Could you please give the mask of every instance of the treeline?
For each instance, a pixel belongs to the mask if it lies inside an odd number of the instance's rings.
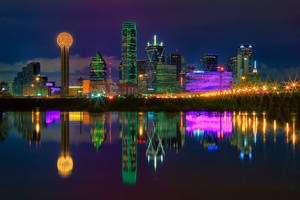
[[[149,111],[160,111],[171,112],[208,110],[209,111],[226,111],[247,112],[251,113],[254,111],[261,114],[261,113],[265,112],[268,118],[274,119],[285,120],[291,119],[291,114],[294,114],[297,119],[299,119],[300,103],[300,93],[289,93],[275,94],[270,93],[266,94],[240,95],[232,95],[213,97],[189,98],[139,98],[131,96],[117,98],[116,96],[113,100],[105,99],[92,100],[85,98],[51,98],[47,99],[41,98],[0,98],[0,111],[19,111],[30,110],[38,108],[42,111],[47,110],[81,111],[97,112],[118,111],[140,111],[144,112]]]
[[[0,111],[6,111],[31,110],[37,108],[41,110],[63,110],[92,111],[96,112],[107,111],[165,111],[169,112],[206,110],[221,111],[246,111],[267,112],[280,111],[283,113],[297,113],[300,108],[300,94],[296,93],[278,94],[270,94],[236,95],[232,95],[213,97],[187,98],[139,98],[131,96],[116,98],[116,96],[113,100],[105,99],[93,100],[85,98],[48,98],[50,99],[42,98],[0,98]]]

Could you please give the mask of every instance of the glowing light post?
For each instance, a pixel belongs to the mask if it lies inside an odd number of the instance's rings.
[[[61,50],[61,95],[62,97],[70,95],[69,94],[69,49],[71,46],[73,42],[73,38],[72,37],[69,33],[65,32],[63,32],[59,34],[57,38],[57,44],[60,46]]]
[[[223,66],[219,66],[217,67],[220,73],[220,95],[222,92],[222,74],[224,71],[224,67]]]

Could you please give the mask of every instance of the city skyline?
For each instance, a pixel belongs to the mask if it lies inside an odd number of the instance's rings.
[[[91,0],[85,3],[70,3],[71,7],[81,14],[83,18],[78,18],[72,14],[62,22],[57,20],[46,8],[52,11],[56,11],[59,18],[66,15],[61,11],[69,5],[68,1],[59,8],[54,8],[55,1],[38,4],[28,2],[30,8],[26,9],[14,3],[15,1],[2,3],[1,10],[4,15],[0,21],[3,28],[2,36],[0,40],[2,45],[0,59],[1,80],[7,77],[19,70],[20,63],[25,64],[29,61],[41,60],[42,72],[58,72],[45,66],[48,71],[43,70],[43,63],[53,62],[59,57],[55,43],[55,38],[60,31],[69,31],[76,40],[70,54],[71,64],[74,68],[73,74],[85,74],[84,66],[87,60],[98,50],[103,53],[104,57],[110,57],[116,64],[120,59],[120,31],[121,23],[125,21],[135,21],[139,27],[138,40],[138,59],[143,59],[145,54],[143,50],[147,41],[155,34],[160,38],[164,38],[167,53],[179,53],[185,56],[188,64],[198,63],[203,54],[209,52],[218,53],[220,57],[220,64],[225,65],[229,58],[236,54],[236,49],[240,44],[251,43],[256,50],[255,54],[260,67],[269,68],[268,73],[278,75],[278,71],[299,71],[299,61],[297,54],[300,44],[298,24],[299,16],[296,11],[299,3],[292,1],[282,2],[273,2],[270,8],[268,1],[262,1],[259,5],[255,2],[238,2],[231,0],[225,3],[216,2],[213,6],[206,2],[194,2],[188,1],[182,8],[177,0],[170,5],[165,1],[160,3],[159,14],[153,17],[151,15],[153,4],[132,1],[127,4],[120,2],[113,8],[114,2],[106,2],[101,6]],[[103,18],[96,10],[100,7],[108,16]],[[116,8],[112,21],[107,18],[113,14],[106,13]],[[132,11],[139,7],[146,15]],[[83,12],[79,10],[80,5],[84,7],[90,12]],[[38,20],[44,18],[46,13],[50,15],[49,19],[45,21]],[[210,17],[208,11],[214,9],[214,17]],[[240,11],[230,12],[238,6],[242,7]],[[191,13],[188,15],[178,14],[180,9],[185,13]],[[99,26],[94,26],[95,19],[99,21]],[[121,10],[122,7],[131,8],[125,11]],[[264,14],[267,7],[270,14]],[[113,64],[113,71],[119,67]],[[79,59],[72,61],[72,56]],[[173,19],[179,19],[175,24]],[[197,9],[204,12],[196,12]],[[242,10],[245,14],[241,16]]]

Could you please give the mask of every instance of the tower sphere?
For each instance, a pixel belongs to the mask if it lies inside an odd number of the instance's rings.
[[[63,32],[59,34],[57,38],[57,43],[61,48],[65,47],[69,48],[72,44],[73,43],[73,39],[71,35],[70,34],[66,32]]]

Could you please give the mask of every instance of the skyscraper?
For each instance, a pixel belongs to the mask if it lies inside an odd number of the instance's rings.
[[[137,60],[137,64],[138,72],[139,76],[141,74],[145,74],[146,72],[146,60]]]
[[[177,93],[175,92],[179,91],[179,82],[176,75],[177,66],[175,65],[158,64],[156,67],[156,72],[154,84],[154,87],[156,91],[156,93],[160,94],[167,93]]]
[[[136,23],[132,22],[124,22],[122,25],[122,36],[121,53],[122,55],[121,62],[120,83],[130,83],[137,84],[137,61],[136,63],[137,57],[137,34]]]
[[[233,84],[235,85],[239,85],[241,81],[242,76],[246,78],[247,78],[247,76],[251,74],[253,70],[253,50],[252,45],[248,44],[246,45],[240,45],[239,49],[238,47],[237,60],[236,69],[233,70]]]
[[[176,65],[176,79],[179,80],[180,78],[181,73],[184,73],[185,71],[185,64],[184,57],[178,54],[169,54],[167,57],[167,64],[170,65]]]
[[[209,71],[215,72],[218,71],[218,67],[217,69],[218,63],[218,55],[214,53],[206,53],[208,54],[204,54],[202,60],[202,66],[204,70]]]
[[[146,47],[145,48],[147,60],[147,71],[153,71],[156,69],[156,65],[159,64],[164,64],[165,62],[165,47],[161,41],[160,44],[157,40],[157,36],[155,35],[154,34],[153,43],[148,42]]]
[[[242,74],[246,76],[250,72],[252,72],[253,66],[253,52],[252,45],[248,44],[246,45],[241,45],[238,49],[237,60],[238,70],[239,68],[242,72]]]
[[[234,72],[235,69],[236,71],[237,61],[237,56],[234,56],[230,58],[226,64],[226,71],[233,72]]]
[[[102,53],[97,52],[96,53],[95,57],[93,57],[90,63],[90,81],[93,82],[105,82],[107,79],[107,68],[106,63],[101,54]]]

